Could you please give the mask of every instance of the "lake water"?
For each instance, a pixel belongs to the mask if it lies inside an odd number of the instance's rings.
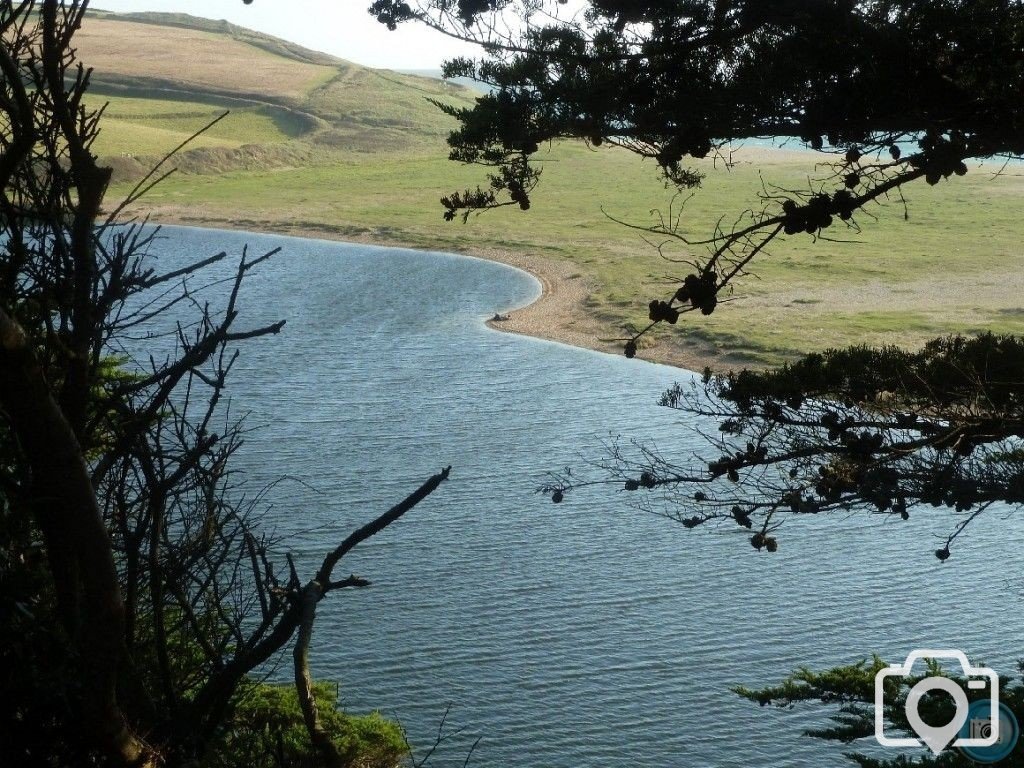
[[[1006,674],[1014,673],[1022,627],[1019,575],[1024,569],[1020,520],[993,513],[978,523],[944,564],[931,554],[953,525],[950,513],[927,508],[900,524],[860,515],[787,522],[776,555],[755,552],[738,527],[695,531],[633,508],[637,496],[605,487],[570,494],[560,506],[536,492],[549,471],[603,459],[610,436],[636,437],[680,456],[703,447],[684,415],[654,406],[663,389],[692,375],[672,368],[492,331],[483,319],[534,300],[540,287],[532,277],[502,265],[449,255],[261,235],[167,227],[158,249],[169,263],[187,254],[284,249],[247,282],[239,328],[285,318],[283,334],[245,344],[230,389],[233,411],[250,411],[252,433],[235,464],[253,490],[281,476],[293,477],[272,490],[266,521],[282,535],[308,578],[324,553],[355,527],[376,516],[445,465],[453,465],[451,479],[412,513],[342,561],[335,575],[354,572],[373,581],[371,589],[335,593],[319,608],[312,665],[317,677],[339,681],[344,705],[355,712],[376,708],[402,721],[414,744],[429,744],[449,704],[448,723],[465,729],[431,763],[461,767],[470,743],[482,736],[471,765],[558,768],[601,766],[810,766],[843,764],[842,747],[801,736],[802,728],[822,723],[822,709],[765,710],[730,693],[729,686],[774,684],[796,667],[848,663],[876,653],[898,662],[914,647],[958,647]]]

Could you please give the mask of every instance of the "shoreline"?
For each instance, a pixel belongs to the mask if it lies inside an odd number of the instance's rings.
[[[573,263],[493,248],[469,248],[453,250],[449,247],[429,248],[385,236],[378,237],[347,233],[343,236],[331,229],[266,222],[257,230],[248,222],[176,215],[163,215],[158,211],[151,211],[150,223],[158,225],[179,226],[272,234],[349,243],[404,248],[426,252],[431,250],[452,253],[504,264],[528,273],[541,283],[541,294],[535,301],[522,307],[504,310],[496,307],[494,312],[509,316],[504,320],[486,319],[486,325],[496,331],[524,335],[606,353],[623,355],[624,332],[592,316],[587,306],[587,298],[594,287]],[[723,372],[734,366],[743,367],[740,363],[698,341],[688,343],[680,331],[669,341],[661,339],[653,346],[639,349],[636,358],[699,373],[707,367],[716,372]]]

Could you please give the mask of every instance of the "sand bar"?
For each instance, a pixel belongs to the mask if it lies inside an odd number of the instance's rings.
[[[586,305],[586,301],[594,287],[573,263],[499,249],[485,248],[468,248],[457,253],[509,265],[530,273],[542,283],[542,294],[536,301],[525,307],[509,311],[507,321],[486,321],[490,327],[500,331],[526,335],[613,354],[621,354],[626,338],[622,329],[596,319]],[[695,371],[709,367],[717,371],[735,367],[728,358],[700,343],[688,344],[681,334],[673,334],[673,339],[639,351],[638,358]],[[258,229],[263,232],[315,239],[398,247],[413,247],[407,243],[387,237],[340,236],[330,230],[306,226],[294,227],[282,222],[267,221]],[[255,231],[251,223],[208,217],[200,213],[182,212],[179,207],[165,213],[158,207],[146,209],[153,223],[233,230]]]

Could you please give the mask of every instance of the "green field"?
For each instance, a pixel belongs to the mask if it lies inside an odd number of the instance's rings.
[[[166,153],[225,113],[230,113],[197,138],[191,147],[240,147],[246,144],[261,144],[285,142],[303,136],[308,130],[301,121],[283,109],[261,106],[240,106],[224,102],[205,103],[94,94],[87,102],[89,107],[106,106],[101,131],[93,150],[102,155],[129,152],[138,155],[158,155]]]
[[[443,222],[438,197],[454,189],[482,183],[482,172],[447,162],[444,135],[452,122],[426,101],[426,97],[469,103],[471,93],[443,83],[337,63],[335,75],[319,80],[298,100],[299,85],[280,80],[280,95],[267,94],[268,104],[221,103],[193,83],[180,82],[174,99],[114,97],[97,148],[102,154],[156,157],[227,106],[232,114],[199,141],[200,151],[183,155],[184,172],[169,179],[149,195],[144,206],[160,217],[203,224],[297,231],[468,252],[502,249],[573,263],[575,272],[595,286],[581,310],[597,320],[605,337],[623,336],[623,327],[644,322],[648,300],[670,294],[664,279],[685,274],[688,267],[665,260],[635,232],[612,221],[601,211],[637,224],[652,223],[651,209],[667,210],[673,199],[657,178],[654,166],[622,151],[561,144],[541,155],[545,173],[529,213],[510,208],[471,218],[468,224]],[[734,298],[709,318],[689,314],[675,330],[659,334],[648,356],[670,360],[674,348],[685,347],[727,363],[773,363],[810,349],[861,342],[915,344],[941,333],[992,330],[1023,333],[1020,207],[1024,178],[1016,165],[995,176],[996,166],[986,166],[932,188],[924,185],[907,190],[907,220],[900,200],[857,217],[864,231],[832,229],[829,235],[850,242],[832,242],[801,235],[776,244],[738,288]],[[706,164],[706,183],[685,206],[681,231],[699,240],[757,203],[764,182],[784,187],[806,186],[820,155],[749,149],[729,171]],[[665,251],[672,258],[701,257],[703,249],[678,245]],[[132,168],[111,190],[112,200],[127,190]],[[133,77],[130,69],[112,75],[122,85]],[[241,152],[243,144],[266,148],[264,152]],[[169,51],[177,29],[167,28]],[[153,84],[137,77],[139,90]]]

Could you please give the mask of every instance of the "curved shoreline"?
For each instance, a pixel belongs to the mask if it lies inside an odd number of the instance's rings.
[[[494,309],[508,315],[508,320],[487,320],[485,324],[497,331],[524,335],[621,356],[625,338],[622,331],[592,316],[586,302],[594,286],[571,262],[489,248],[469,248],[457,250],[424,247],[392,238],[351,235],[342,236],[330,230],[307,226],[283,226],[268,222],[257,232],[251,225],[228,220],[161,215],[157,211],[150,223],[158,224],[281,235],[320,240],[453,253],[508,265],[528,273],[541,283],[541,292],[537,299],[525,306],[508,310]],[[639,350],[637,357],[647,361],[698,372],[707,367],[717,371],[729,366],[720,354],[688,342],[680,336],[676,343],[662,343]]]

